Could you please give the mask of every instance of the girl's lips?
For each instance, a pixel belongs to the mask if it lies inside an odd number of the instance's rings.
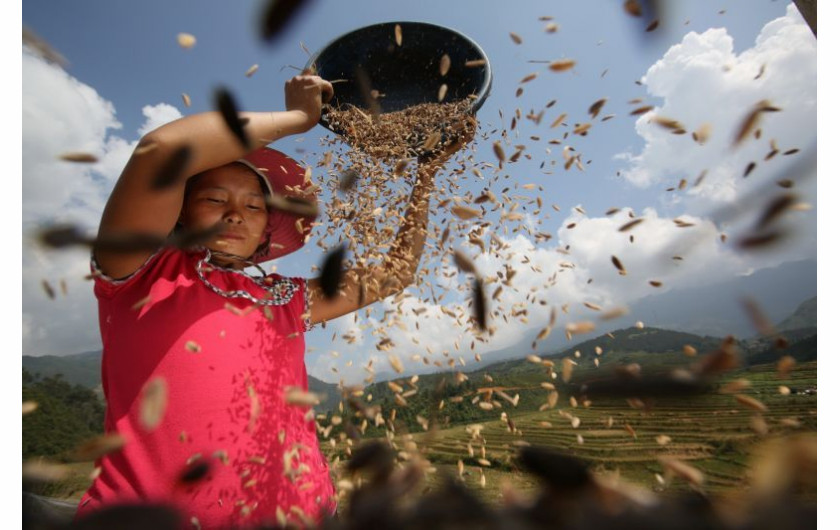
[[[219,236],[224,239],[243,240],[245,239],[245,237],[241,235],[237,234],[229,233],[223,233]]]

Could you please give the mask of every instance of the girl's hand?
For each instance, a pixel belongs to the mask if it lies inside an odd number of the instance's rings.
[[[317,124],[321,116],[321,110],[323,102],[328,101],[333,97],[333,88],[329,82],[315,75],[298,75],[287,81],[285,85],[285,98],[287,111],[299,112],[301,118],[300,129],[297,133],[301,133],[309,130]]]

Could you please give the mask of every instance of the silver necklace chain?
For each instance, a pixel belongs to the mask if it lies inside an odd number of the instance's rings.
[[[279,306],[287,304],[300,287],[290,279],[285,277],[276,278],[268,276],[264,270],[252,261],[233,255],[220,252],[215,252],[207,249],[205,257],[199,260],[196,265],[197,274],[205,286],[217,294],[226,298],[244,298],[259,306],[272,305]],[[244,290],[225,291],[212,284],[206,277],[204,272],[208,269],[212,269],[230,273],[239,274],[250,279],[269,294],[269,298],[257,298],[250,293]],[[255,267],[262,273],[263,277],[255,277],[243,271],[221,267],[209,262],[214,255],[238,260]]]

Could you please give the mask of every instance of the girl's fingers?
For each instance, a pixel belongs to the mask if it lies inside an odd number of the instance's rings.
[[[322,94],[325,96],[324,101],[328,101],[332,99],[334,95],[334,90],[331,83],[325,80],[321,79],[321,84]]]
[[[321,92],[325,96],[324,101],[328,101],[333,98],[334,92],[332,84],[318,76],[313,75],[311,76],[305,76],[305,79],[311,84],[308,86],[316,86]]]

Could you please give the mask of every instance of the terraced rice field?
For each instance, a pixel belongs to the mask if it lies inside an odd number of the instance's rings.
[[[573,407],[561,396],[557,409],[541,411],[521,411],[507,406],[502,409],[514,423],[516,432],[512,433],[507,421],[497,420],[467,426],[463,425],[434,432],[419,432],[409,435],[437,470],[430,480],[432,484],[440,480],[435,475],[458,476],[458,460],[464,463],[464,483],[478,489],[486,500],[498,499],[505,482],[521,493],[536,489],[538,480],[524,474],[517,468],[515,457],[518,446],[529,444],[556,448],[588,462],[597,473],[618,472],[625,479],[658,491],[675,492],[689,487],[678,480],[664,486],[656,477],[665,474],[657,457],[668,456],[688,462],[705,474],[704,491],[712,494],[746,486],[749,478],[749,460],[753,448],[769,437],[804,432],[817,432],[817,395],[782,395],[779,391],[780,384],[800,391],[816,387],[816,362],[799,365],[785,380],[777,377],[774,365],[765,365],[741,371],[723,381],[745,378],[752,384],[740,392],[765,404],[768,411],[760,413],[741,404],[730,394],[711,394],[683,400],[660,400],[648,409],[634,409],[625,401],[604,401]],[[480,478],[483,472],[487,487],[481,489]],[[490,466],[478,464],[482,458],[490,462]],[[757,418],[763,418],[765,431]],[[396,445],[404,443],[397,436]]]
[[[606,401],[573,407],[562,397],[557,409],[541,411],[523,411],[510,407],[502,408],[514,422],[516,434],[510,432],[507,422],[496,420],[480,423],[480,434],[475,438],[461,425],[434,432],[419,431],[407,435],[415,442],[437,471],[428,475],[428,486],[432,487],[446,475],[458,477],[458,460],[464,463],[464,483],[488,502],[496,501],[506,488],[524,496],[540,487],[537,478],[520,471],[515,462],[516,449],[524,443],[557,448],[588,462],[596,473],[619,472],[622,478],[666,494],[686,490],[686,483],[677,481],[664,486],[657,481],[656,474],[664,475],[658,456],[671,456],[687,461],[705,474],[704,490],[712,495],[747,485],[751,450],[767,437],[802,432],[817,432],[817,395],[780,395],[778,388],[781,384],[799,390],[816,387],[816,362],[799,364],[786,380],[778,379],[773,365],[765,365],[731,375],[725,381],[742,378],[748,379],[752,385],[741,393],[762,401],[769,409],[762,415],[768,428],[767,435],[758,434],[750,424],[757,413],[738,403],[732,395],[710,394],[687,400],[658,401],[650,410],[633,409],[624,401]],[[91,463],[75,464],[73,475],[49,492],[54,497],[77,501],[90,483]],[[343,442],[334,448],[324,442],[322,449],[329,460],[346,458],[346,446]],[[661,446],[656,437],[665,435],[671,438],[667,444]],[[398,436],[395,441],[398,447],[405,447],[405,441]],[[478,458],[486,458],[491,466],[480,466]],[[580,424],[575,428],[569,416],[580,418]],[[798,427],[783,423],[791,419],[799,421]],[[815,490],[806,494],[816,500]],[[482,472],[485,479],[485,487],[480,485]],[[624,426],[632,426],[635,437]],[[471,444],[474,457],[468,453]]]

